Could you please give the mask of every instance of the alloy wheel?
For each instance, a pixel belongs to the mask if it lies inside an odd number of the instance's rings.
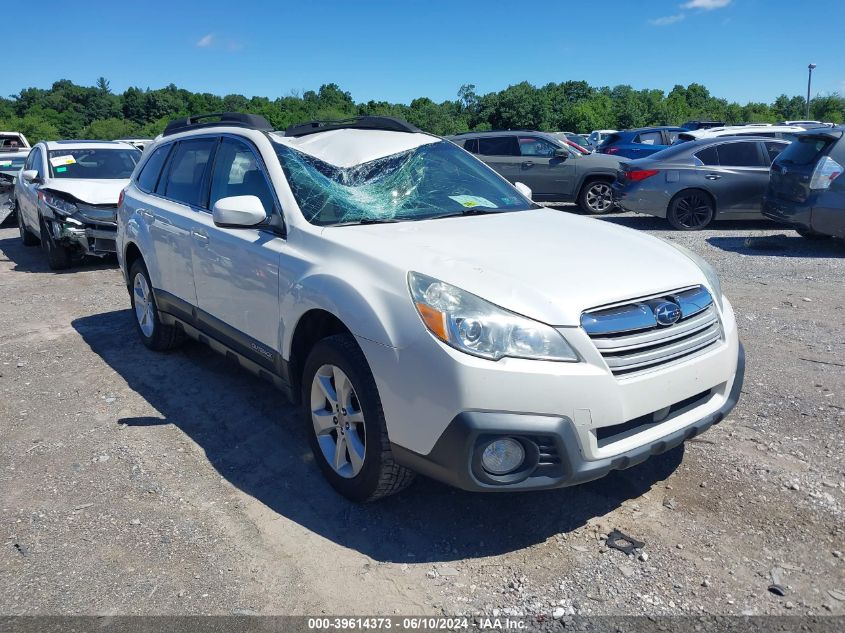
[[[149,285],[144,275],[138,272],[135,277],[133,284],[134,308],[137,321],[141,330],[145,337],[151,338],[154,332],[154,306]]]
[[[339,475],[345,478],[352,478],[359,474],[363,467],[366,454],[366,429],[364,416],[353,385],[347,375],[338,366],[327,364],[321,366],[315,374],[311,385],[310,408],[314,431],[323,456],[330,467]]]
[[[605,213],[613,206],[612,191],[610,185],[604,182],[597,182],[590,186],[586,194],[586,202],[591,211],[595,213]]]
[[[692,229],[696,229],[704,227],[712,220],[713,210],[709,201],[703,196],[699,194],[690,194],[680,199],[677,203],[675,211],[675,217],[678,224],[685,228]]]

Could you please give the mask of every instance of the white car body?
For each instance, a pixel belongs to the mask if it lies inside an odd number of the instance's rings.
[[[785,138],[790,139],[793,135],[804,131],[804,128],[793,125],[779,125],[761,124],[759,125],[747,125],[731,126],[708,128],[683,132],[678,135],[678,138],[685,141],[720,137],[727,136],[746,136],[780,138]]]
[[[128,178],[74,178],[58,177],[56,170],[61,168],[50,155],[61,154],[69,155],[76,151],[99,150],[129,150],[135,162],[140,156],[140,152],[124,143],[92,141],[50,141],[36,144],[29,153],[25,164],[15,183],[14,197],[17,204],[20,228],[41,239],[44,226],[49,230],[55,243],[87,255],[102,256],[114,252],[115,218],[119,194],[129,182]],[[45,202],[45,195],[52,195],[71,205],[67,209],[77,209],[71,213],[63,214]],[[30,179],[23,176],[27,173],[36,177]]]
[[[153,142],[153,139],[143,138],[123,138],[121,139],[116,139],[116,142],[121,142],[129,144],[138,149],[142,151],[150,144]]]
[[[605,138],[611,134],[618,132],[618,130],[610,129],[603,129],[601,130],[595,130],[590,133],[588,137],[589,142],[593,148],[597,148],[605,139]]]
[[[737,401],[744,363],[733,313],[707,266],[654,237],[608,223],[543,208],[500,214],[353,226],[317,226],[305,218],[276,153],[284,145],[337,167],[352,166],[443,140],[425,134],[350,128],[294,137],[224,124],[157,137],[134,172],[118,214],[117,254],[131,294],[135,282],[128,274],[140,257],[146,267],[159,319],[238,358],[243,366],[272,379],[296,401],[303,360],[302,337],[317,314],[336,319],[354,337],[375,379],[392,451],[399,464],[466,489],[486,490],[547,488],[580,483],[632,465],[676,445],[721,420]],[[211,135],[237,139],[252,148],[278,204],[277,224],[251,228],[218,227],[210,210],[182,204],[139,188],[137,178],[157,149],[179,141]],[[437,279],[518,315],[552,326],[578,355],[575,363],[507,357],[492,361],[445,344],[426,328],[408,290],[411,272]],[[587,331],[591,310],[618,311],[685,290],[716,298],[697,319],[708,315],[715,338],[689,356],[615,376],[596,345],[613,346],[613,341],[591,339]],[[476,472],[468,463],[480,437],[492,434],[546,437],[553,446],[557,467],[508,482]],[[604,439],[596,430],[637,420],[655,415],[639,427]]]

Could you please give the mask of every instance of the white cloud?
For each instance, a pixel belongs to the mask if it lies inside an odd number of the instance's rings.
[[[712,10],[727,7],[733,0],[689,0],[689,1],[681,5],[681,8],[688,9],[693,9]]]
[[[214,41],[214,34],[210,33],[200,38],[196,43],[196,46],[203,48],[208,47],[212,45]]]
[[[679,13],[674,15],[666,16],[650,20],[649,19],[649,23],[654,26],[666,26],[671,24],[676,23],[684,19],[685,15],[683,13]]]

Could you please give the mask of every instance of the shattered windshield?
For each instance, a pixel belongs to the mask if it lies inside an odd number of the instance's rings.
[[[306,219],[313,224],[323,226],[332,225],[419,220],[440,217],[525,210],[536,206],[487,167],[450,142],[440,141],[347,168],[334,166],[282,144],[276,144],[276,151],[293,193]]]

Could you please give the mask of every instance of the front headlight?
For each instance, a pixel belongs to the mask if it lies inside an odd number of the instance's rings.
[[[78,207],[73,203],[44,191],[40,191],[39,196],[47,206],[60,215],[66,217],[72,215],[78,211]]]
[[[722,306],[722,294],[720,282],[717,274],[714,268],[704,259],[689,249],[679,244],[667,241],[666,243],[672,246],[686,256],[698,266],[704,275],[716,300],[721,310]]]
[[[558,331],[547,325],[505,310],[457,287],[415,272],[409,272],[408,277],[411,295],[418,312],[429,331],[442,341],[461,351],[484,358],[495,360],[506,357],[574,362],[579,360],[578,356]]]

